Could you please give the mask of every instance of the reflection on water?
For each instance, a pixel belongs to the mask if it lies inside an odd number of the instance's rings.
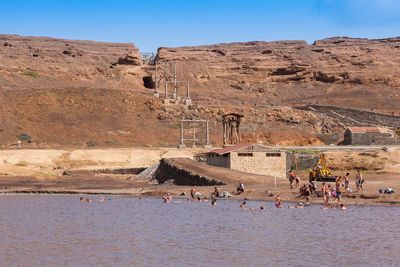
[[[187,202],[186,200],[179,204],[166,204],[158,199],[142,199],[123,197],[114,197],[103,202],[80,203],[78,196],[0,196],[0,265],[26,266],[39,265],[112,265],[116,266],[137,265],[189,265],[193,266],[216,265],[220,266],[241,265],[303,266],[396,265],[400,264],[400,234],[398,229],[400,216],[400,207],[349,206],[347,211],[333,210],[322,210],[316,205],[302,209],[275,209],[272,203],[248,202],[247,206],[257,208],[262,204],[266,206],[266,210],[245,211],[239,208],[240,201],[218,201],[218,206],[207,206],[207,203]],[[92,197],[97,200],[101,197]]]

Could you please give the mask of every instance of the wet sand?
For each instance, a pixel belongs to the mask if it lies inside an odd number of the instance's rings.
[[[142,180],[128,179],[128,175],[115,175],[93,174],[89,172],[78,172],[70,175],[44,177],[24,176],[2,176],[0,180],[0,194],[82,194],[95,194],[120,195],[150,197],[160,197],[169,192],[176,198],[187,198],[190,194],[191,186],[180,186],[172,184],[152,184]],[[346,205],[382,205],[386,206],[393,205],[400,206],[400,180],[397,174],[364,175],[366,181],[364,192],[355,193],[355,186],[353,179],[349,187],[353,189],[353,193],[343,193],[342,203]],[[288,181],[283,179],[277,179],[276,189],[273,179],[262,183],[257,183],[253,182],[248,184],[244,183],[246,188],[245,192],[239,195],[236,194],[236,184],[230,184],[217,187],[220,192],[226,191],[232,194],[232,199],[244,199],[264,201],[274,201],[276,194],[280,194],[283,202],[305,202],[305,198],[301,196],[298,189],[290,189]],[[214,186],[196,186],[196,191],[201,193],[201,197],[209,197],[214,190]],[[384,189],[388,187],[394,188],[395,194],[380,194],[378,189]],[[322,197],[315,196],[310,198],[310,203],[323,203]],[[330,203],[334,204],[337,203],[337,199],[331,198]],[[308,182],[302,179],[301,184]],[[317,183],[318,191],[321,184]],[[271,192],[274,196],[268,196]],[[186,195],[181,196],[182,193],[186,193]]]

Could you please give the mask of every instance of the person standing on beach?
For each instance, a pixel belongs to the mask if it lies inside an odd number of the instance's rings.
[[[293,172],[293,170],[290,170],[289,177],[290,189],[293,189],[293,185],[294,181],[296,178],[296,176]]]
[[[338,207],[341,204],[341,200],[342,186],[340,177],[337,181],[336,179],[336,196],[338,203]]]
[[[363,191],[363,185],[365,181],[362,174],[361,174],[360,170],[357,170],[357,176],[359,180],[359,187],[361,190],[362,193]]]
[[[351,174],[347,173],[346,174],[344,177],[345,183],[345,190],[348,190],[349,188],[349,175]]]
[[[327,186],[324,181],[322,184],[322,193],[324,201],[324,203],[327,207],[329,203],[329,198],[330,194],[329,190],[330,190],[328,186]]]
[[[361,187],[361,184],[362,176],[359,169],[357,170],[356,179],[356,192],[359,192]]]

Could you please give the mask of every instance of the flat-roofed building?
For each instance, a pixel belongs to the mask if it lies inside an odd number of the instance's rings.
[[[240,145],[231,146],[211,151],[212,152],[207,153],[207,164],[214,166],[229,168],[256,174],[281,177],[282,178],[287,178],[290,166],[290,159],[288,153],[285,151],[258,144],[238,144]]]

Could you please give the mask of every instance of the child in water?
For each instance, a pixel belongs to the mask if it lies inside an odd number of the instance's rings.
[[[278,208],[282,208],[280,195],[278,194],[275,199],[275,206]]]

